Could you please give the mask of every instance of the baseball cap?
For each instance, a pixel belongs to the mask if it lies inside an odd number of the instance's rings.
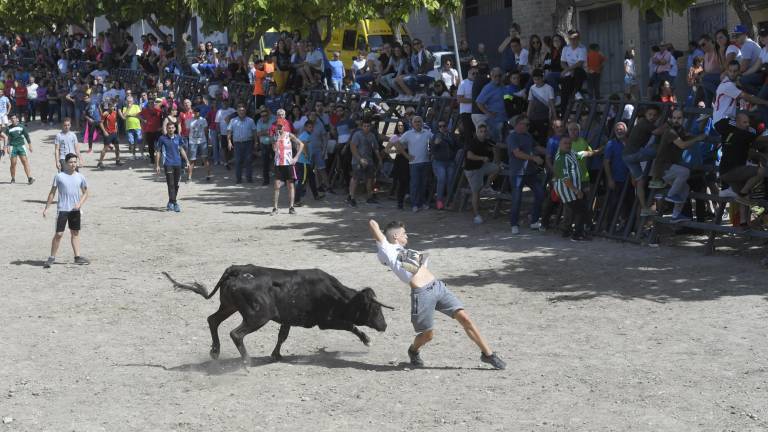
[[[742,24],[737,24],[733,29],[731,33],[734,34],[744,34],[748,33],[748,30],[746,26]]]

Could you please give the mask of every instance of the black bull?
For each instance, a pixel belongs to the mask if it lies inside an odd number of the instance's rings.
[[[355,326],[359,325],[370,327],[381,332],[385,331],[387,325],[380,307],[393,308],[377,302],[373,289],[369,288],[359,291],[346,287],[334,277],[318,269],[296,270],[284,270],[248,265],[233,265],[226,270],[210,294],[205,286],[199,283],[183,284],[176,281],[167,273],[162,273],[179,289],[191,290],[209,300],[218,289],[220,293],[220,305],[218,310],[207,318],[212,338],[211,357],[217,360],[220,350],[220,342],[218,334],[218,326],[236,311],[240,313],[243,319],[242,323],[229,333],[245,364],[250,361],[243,340],[245,336],[259,329],[271,320],[280,324],[277,343],[271,355],[274,360],[281,360],[280,350],[289,333],[291,326],[312,327],[317,326],[321,329],[345,330],[354,333],[366,346],[370,345],[370,338]]]

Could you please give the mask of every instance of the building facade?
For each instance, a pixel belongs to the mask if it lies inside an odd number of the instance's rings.
[[[621,0],[576,0],[574,22],[581,33],[583,44],[597,43],[608,58],[602,78],[602,93],[606,95],[623,91],[623,61],[626,50],[633,47],[637,53],[636,62],[643,92],[649,76],[648,65],[651,47],[663,41],[673,44],[676,50],[687,52],[689,40],[696,40],[701,34],[712,34],[719,28],[731,29],[739,19],[727,0],[699,0],[680,15],[659,16],[652,12],[642,12]],[[498,46],[506,36],[510,24],[514,22],[520,25],[523,38],[523,44],[527,46],[527,37],[533,34],[544,36],[553,34],[555,25],[555,0],[465,0],[462,28],[466,38],[473,49],[480,43],[484,43],[492,59],[498,59],[496,52]],[[768,20],[768,1],[758,0],[747,0],[755,24]],[[679,59],[680,71],[678,84],[685,84],[685,56]]]

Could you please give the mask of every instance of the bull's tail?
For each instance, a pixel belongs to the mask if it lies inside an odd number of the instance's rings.
[[[162,274],[168,278],[170,282],[174,285],[174,288],[179,289],[189,290],[194,292],[200,295],[206,299],[210,299],[219,289],[221,285],[224,278],[219,281],[211,293],[208,293],[207,288],[203,285],[197,282],[193,282],[192,284],[184,284],[177,281],[172,278],[167,272],[163,271]]]

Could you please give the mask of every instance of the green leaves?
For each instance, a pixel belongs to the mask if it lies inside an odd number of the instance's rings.
[[[652,10],[658,15],[661,16],[674,14],[681,15],[689,7],[695,4],[697,0],[628,0],[631,6],[635,7],[643,11]]]

